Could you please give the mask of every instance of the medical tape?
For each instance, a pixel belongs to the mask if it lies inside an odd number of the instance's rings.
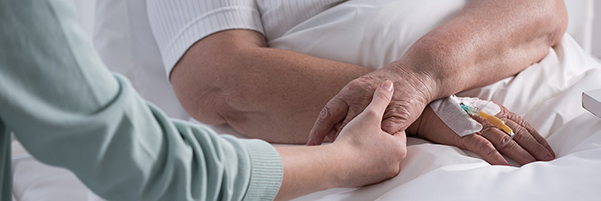
[[[430,106],[438,117],[459,136],[463,136],[475,133],[482,130],[483,127],[480,123],[473,119],[460,107],[460,102],[480,108],[483,111],[491,115],[496,115],[502,110],[498,105],[490,101],[478,99],[479,98],[463,97],[457,97],[453,95],[449,97],[437,100],[431,103]]]

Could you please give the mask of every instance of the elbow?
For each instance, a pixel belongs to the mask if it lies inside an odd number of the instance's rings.
[[[172,80],[173,85],[176,95],[185,111],[192,117],[198,121],[208,125],[231,124],[242,120],[246,113],[239,107],[235,107],[234,104],[236,97],[232,97],[230,94],[235,93],[221,87],[217,87],[207,84],[189,84],[192,83],[198,83],[198,81],[190,80]],[[195,80],[203,80],[201,77]]]
[[[226,43],[218,34],[213,37],[209,36],[195,44],[185,53],[172,70],[170,76],[170,80],[176,95],[182,106],[190,116],[203,123],[213,125],[229,123],[234,123],[246,120],[244,117],[248,112],[248,95],[249,91],[240,80],[244,73],[240,72],[246,67],[240,64],[245,63],[247,52],[245,49],[229,45],[219,45]]]
[[[180,103],[184,109],[190,116],[203,123],[211,125],[223,124],[228,123],[227,116],[236,116],[237,113],[231,103],[232,99],[231,94],[232,84],[233,76],[232,72],[237,72],[232,68],[237,61],[238,56],[230,56],[238,54],[230,49],[216,48],[208,49],[205,47],[212,47],[209,39],[204,39],[190,47],[190,48],[177,63],[171,72],[170,77],[171,84]],[[227,58],[221,55],[229,55]]]
[[[198,101],[187,101],[187,104],[181,104],[184,108],[190,115],[192,117],[198,121],[210,125],[214,125],[223,124],[227,123],[227,120],[223,114],[232,112],[228,112],[220,96],[214,96],[210,97],[204,96],[198,99]]]
[[[207,80],[202,78],[197,78],[193,80],[184,80],[172,79],[172,84],[177,97],[185,111],[192,117],[198,121],[208,125],[230,124],[231,125],[246,121],[247,112],[244,107],[236,107],[238,98],[231,94],[238,94],[239,91],[233,90],[227,90],[227,87],[219,87],[209,84],[200,84],[201,80]]]
[[[225,119],[222,115],[228,108],[223,96],[223,87],[216,81],[219,71],[207,72],[206,69],[202,70],[200,69],[205,67],[192,63],[188,63],[186,60],[182,59],[173,69],[170,76],[171,83],[175,93],[180,103],[184,109],[190,116],[203,123],[211,125],[214,125],[226,123]]]
[[[227,107],[223,100],[223,97],[219,94],[219,90],[213,89],[207,86],[198,85],[193,89],[189,91],[189,87],[185,87],[178,84],[174,84],[178,81],[173,81],[173,86],[177,97],[182,106],[189,115],[200,122],[210,125],[226,124],[226,120],[222,114],[225,112]]]

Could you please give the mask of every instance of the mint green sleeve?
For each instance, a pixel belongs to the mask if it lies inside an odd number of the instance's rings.
[[[268,143],[258,140],[243,140],[218,135],[208,128],[170,119],[159,109],[143,100],[124,77],[112,74],[106,69],[94,50],[89,39],[80,32],[71,0],[2,0],[0,4],[0,122],[5,131],[2,137],[6,137],[8,131],[12,131],[30,153],[40,161],[53,165],[65,167],[75,173],[80,180],[101,197],[112,200],[272,200],[278,192],[283,174],[281,160],[276,150]]]

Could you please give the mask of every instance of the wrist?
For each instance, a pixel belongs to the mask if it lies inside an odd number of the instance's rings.
[[[330,166],[329,170],[333,170],[325,176],[323,186],[324,189],[337,188],[349,187],[348,184],[349,178],[356,174],[354,170],[357,165],[360,165],[357,160],[353,160],[352,150],[350,149],[342,143],[334,143],[330,144],[321,146],[323,149],[323,153],[327,153],[329,156],[327,160],[328,166]],[[356,163],[351,163],[354,161]]]
[[[416,92],[421,94],[426,104],[440,98],[444,97],[443,80],[439,78],[438,71],[430,70],[419,65],[410,62],[402,59],[393,62],[381,69],[387,74],[394,76],[393,81],[396,86],[400,86],[402,87],[395,87],[395,92],[403,92],[394,94],[397,95],[402,96],[406,95],[406,90],[403,86],[411,86]]]
[[[330,144],[319,146],[276,146],[275,148],[279,153],[282,161],[284,176],[276,200],[287,200],[311,193],[336,187],[341,187],[343,183],[340,178],[340,170],[345,166],[341,164],[338,154],[341,152],[338,147]]]
[[[477,81],[479,77],[474,71],[469,69],[474,66],[473,59],[460,57],[461,55],[456,53],[464,51],[465,46],[459,41],[441,41],[431,34],[427,34],[411,46],[403,56],[399,60],[395,61],[397,63],[407,71],[412,72],[419,78],[428,83],[435,84],[435,93],[431,101],[438,99],[443,98],[478,85]]]
[[[353,188],[363,186],[369,184],[374,183],[373,179],[378,177],[379,173],[385,170],[373,170],[374,164],[370,162],[366,157],[370,157],[365,155],[365,150],[356,148],[352,143],[344,142],[339,142],[324,146],[327,152],[330,156],[331,168],[329,169],[334,171],[329,172],[330,177],[324,180],[328,181],[327,188]]]
[[[352,181],[356,177],[360,177],[363,175],[359,170],[365,169],[365,163],[361,162],[362,159],[360,153],[355,153],[351,146],[347,143],[336,142],[336,143],[318,146],[321,148],[319,152],[323,155],[325,160],[317,162],[325,167],[327,167],[322,174],[320,181],[319,187],[323,190],[334,188],[357,187]]]

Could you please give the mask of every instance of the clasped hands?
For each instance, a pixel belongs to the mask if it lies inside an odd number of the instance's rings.
[[[483,125],[483,129],[477,133],[461,137],[449,128],[427,105],[432,101],[438,98],[437,94],[440,90],[437,81],[428,75],[412,72],[411,70],[403,71],[396,68],[383,68],[356,79],[348,84],[333,98],[327,104],[322,110],[310,133],[307,145],[320,145],[326,137],[331,141],[335,141],[339,138],[340,132],[359,114],[363,111],[372,99],[372,93],[386,80],[391,80],[394,84],[394,94],[382,117],[381,130],[387,133],[396,135],[406,132],[428,140],[469,150],[479,155],[492,165],[510,165],[501,154],[505,155],[522,165],[536,161],[548,161],[554,159],[554,152],[543,137],[526,121],[521,117],[511,112],[501,105],[501,112],[495,115],[506,123],[515,132],[515,136],[512,140],[507,134],[495,127],[486,120],[480,117],[472,117]]]

